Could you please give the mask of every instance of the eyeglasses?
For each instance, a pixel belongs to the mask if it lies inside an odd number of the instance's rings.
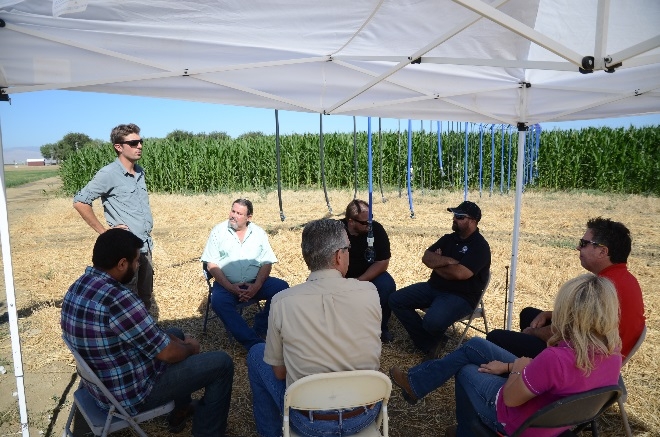
[[[350,219],[364,226],[367,226],[369,222],[368,221],[364,221],[353,218],[354,219]]]
[[[456,220],[462,220],[468,218],[469,218],[469,216],[464,214],[454,214],[453,218]]]
[[[604,246],[603,244],[593,241],[590,240],[580,239],[578,243],[578,247],[580,248],[584,248],[585,247],[589,244],[593,244],[595,246]]]
[[[337,251],[346,250],[348,252],[350,252],[351,248],[350,244],[349,246],[342,247],[338,249],[337,250]]]
[[[138,139],[136,140],[125,140],[121,143],[124,144],[126,144],[133,148],[137,147],[139,144],[143,144],[143,140],[142,139]]]

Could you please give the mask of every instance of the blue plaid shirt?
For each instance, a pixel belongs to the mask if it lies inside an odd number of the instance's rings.
[[[86,271],[69,289],[64,298],[61,313],[61,327],[66,337],[118,401],[132,414],[136,414],[140,403],[148,396],[160,374],[167,368],[167,364],[155,358],[170,342],[169,336],[157,326],[140,299],[133,292],[104,272],[88,266]],[[100,406],[107,409],[111,404],[96,387],[90,384],[85,384]]]

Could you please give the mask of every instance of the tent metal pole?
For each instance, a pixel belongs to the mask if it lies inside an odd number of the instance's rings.
[[[10,333],[12,348],[12,355],[17,388],[17,394],[19,405],[19,410],[21,425],[21,430],[23,437],[29,437],[28,420],[24,383],[24,376],[22,362],[22,357],[19,334],[12,259],[9,235],[8,214],[4,168],[4,158],[2,150],[2,132],[0,123],[0,222],[8,225],[0,227],[0,239],[2,247],[2,254],[7,301],[7,310],[9,321]]]
[[[515,296],[515,288],[518,258],[519,233],[521,218],[521,207],[523,187],[525,147],[527,126],[523,123],[518,123],[518,129],[519,133],[518,138],[518,155],[516,173],[516,183],[515,206],[512,247],[511,264],[511,278],[509,284],[508,297],[508,311],[506,329],[510,331],[512,324],[513,307]]]

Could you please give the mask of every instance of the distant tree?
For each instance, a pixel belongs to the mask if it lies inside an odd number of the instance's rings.
[[[180,130],[175,130],[167,134],[166,139],[168,139],[177,142],[189,140],[195,137],[195,136],[192,132]]]
[[[40,151],[43,158],[50,160],[54,159],[55,150],[56,144],[52,143],[50,143],[40,147]]]
[[[227,140],[231,139],[231,136],[225,132],[215,131],[208,133],[207,135],[206,133],[206,137],[213,140],[219,140],[219,141],[223,140]]]
[[[246,139],[261,138],[265,136],[265,134],[259,131],[251,131],[240,135],[237,139]]]
[[[54,159],[58,162],[66,160],[72,153],[86,146],[93,144],[95,142],[89,136],[83,133],[71,133],[73,132],[67,134],[59,141],[54,145],[53,152],[51,159]]]

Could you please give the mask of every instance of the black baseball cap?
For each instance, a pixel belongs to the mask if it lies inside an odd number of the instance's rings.
[[[452,208],[447,208],[447,211],[451,212],[455,214],[463,214],[468,216],[474,219],[479,222],[481,218],[481,211],[479,207],[474,203],[469,201],[465,201],[456,207]]]

